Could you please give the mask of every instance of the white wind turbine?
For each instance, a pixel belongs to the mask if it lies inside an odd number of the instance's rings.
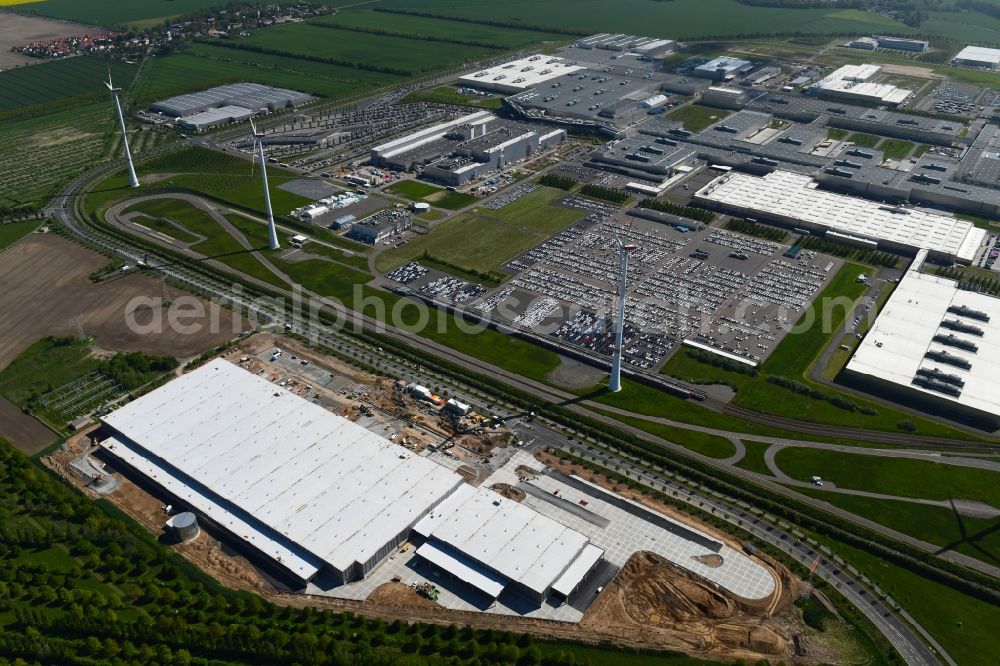
[[[608,389],[611,393],[621,391],[621,371],[623,351],[623,336],[627,282],[628,257],[630,252],[636,249],[636,245],[622,243],[616,232],[614,235],[613,240],[619,255],[618,307],[615,325],[615,343],[612,361],[612,367],[609,379]]]
[[[251,117],[250,121],[255,152],[261,163],[261,174],[265,200],[267,216],[269,237],[269,246],[271,250],[279,249],[280,246],[278,241],[270,197],[266,168],[266,161],[262,142],[263,132],[258,132]]]
[[[126,157],[128,165],[128,170],[131,187],[140,187],[138,182],[127,137],[126,127],[121,106],[119,100],[118,93],[122,90],[112,85],[110,66],[108,70],[109,77],[105,84],[114,99],[115,106],[122,134],[122,138]]]

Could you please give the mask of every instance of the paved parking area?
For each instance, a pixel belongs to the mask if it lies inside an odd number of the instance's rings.
[[[612,248],[614,234],[636,248],[630,253],[624,353],[626,362],[646,370],[658,368],[682,340],[690,340],[759,363],[769,355],[842,264],[840,260],[804,251],[794,258],[785,257],[786,245],[714,227],[679,229],[670,225],[619,214],[617,207],[599,202],[577,202],[578,196],[566,204],[590,206],[588,218],[554,236],[508,263],[506,269],[517,274],[511,281],[473,301],[472,308],[490,316],[609,356],[613,348],[613,323],[610,313],[617,298],[618,256]]]
[[[588,536],[595,545],[605,550],[605,559],[619,569],[634,552],[651,551],[745,599],[761,599],[770,596],[776,587],[772,574],[757,562],[713,537],[605,490],[577,477],[570,477],[571,483],[562,475],[545,473],[527,482],[519,481],[515,471],[519,465],[542,471],[542,465],[527,453],[518,450],[507,464],[484,482],[488,486],[501,481],[522,489],[526,483],[551,495],[579,506],[580,510],[569,511],[559,502],[554,502],[536,493],[528,493],[523,503],[551,518]],[[715,565],[716,558],[708,557],[714,555],[721,557],[721,564]],[[669,529],[664,529],[663,523],[673,523]],[[580,509],[594,516],[582,516]]]

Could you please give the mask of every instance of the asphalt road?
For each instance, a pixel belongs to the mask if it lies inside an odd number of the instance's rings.
[[[874,593],[842,567],[821,563],[817,573],[828,577],[875,625],[911,664],[939,664],[939,660],[924,644],[905,621],[882,604]],[[575,403],[577,397],[494,367],[412,334],[390,329],[386,332],[409,344],[532,393],[543,399],[558,402],[571,402],[570,406],[595,418],[601,418],[621,429],[630,429],[612,418],[596,415]],[[82,175],[53,200],[47,212],[62,222],[77,237],[133,262],[150,257],[147,251],[83,225],[77,219],[73,208],[76,195],[93,179],[114,169],[119,165],[105,165]],[[703,499],[685,488],[688,497],[699,497],[691,501],[705,501],[724,513],[731,522],[737,520],[750,521],[754,537],[773,544],[807,566],[815,559],[815,550],[784,529],[750,512],[748,507],[740,507],[724,502],[721,496]],[[157,268],[176,281],[197,291],[231,303],[242,311],[256,311],[278,323],[285,322],[286,313],[268,309],[266,304],[254,303],[240,292],[234,293],[230,286],[182,267],[164,263]],[[290,324],[301,332],[314,335],[319,342],[336,345],[347,353],[368,356],[377,349],[347,336],[335,337],[328,331],[309,331],[307,323],[294,321]],[[565,440],[563,435],[538,423],[531,426],[538,445]],[[424,376],[433,379],[434,373],[405,362],[395,362],[393,369],[403,376]],[[693,455],[679,446],[663,442],[684,455]],[[759,483],[759,476],[746,472],[747,478]],[[694,454],[700,459],[711,464],[720,463]],[[643,481],[652,482],[652,477],[643,472]],[[630,462],[617,455],[613,462]],[[390,358],[381,349],[377,350],[381,358]],[[729,473],[738,473],[743,471],[727,467]],[[446,380],[450,387],[458,384],[453,380]],[[777,490],[783,488],[775,484],[766,484]],[[466,388],[471,395],[482,393]],[[691,428],[689,424],[678,424],[679,427]],[[638,431],[648,440],[650,435]],[[796,430],[801,430],[801,424],[796,423]],[[807,502],[811,498],[797,496]],[[726,433],[738,437],[741,433]],[[376,324],[368,320],[366,325]]]

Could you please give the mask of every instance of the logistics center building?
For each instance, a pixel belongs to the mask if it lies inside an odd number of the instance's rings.
[[[225,531],[271,569],[303,585],[320,577],[337,585],[363,578],[396,548],[416,534],[430,537],[418,552],[429,561],[481,589],[483,575],[495,579],[487,591],[499,593],[510,584],[539,601],[553,591],[575,589],[600,558],[584,566],[596,554],[587,537],[487,489],[474,489],[458,474],[231,363],[218,358],[103,417],[107,437],[100,443],[104,451],[198,515],[202,522]]]

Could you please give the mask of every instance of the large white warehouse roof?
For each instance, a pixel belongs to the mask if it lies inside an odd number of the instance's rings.
[[[991,67],[995,69],[1000,67],[1000,49],[989,48],[969,45],[963,49],[952,59],[959,62]]]
[[[1000,417],[1000,299],[985,294],[959,289],[957,283],[952,280],[920,272],[923,256],[919,256],[899,284],[847,366],[847,371],[886,381],[996,417]]]
[[[316,573],[320,559],[340,571],[370,560],[464,482],[460,476],[427,459],[412,456],[391,442],[226,361],[215,360],[105,416],[103,421],[120,435],[107,444],[112,453],[138,460],[159,482],[211,517],[224,514],[221,523],[265,552],[297,551],[294,570],[283,557],[277,560],[306,580]]]
[[[811,176],[779,170],[760,177],[733,171],[709,183],[695,195],[697,200],[738,214],[770,216],[815,229],[831,230],[914,251],[924,248],[968,263],[972,261],[985,239],[986,232],[967,221],[921,210],[890,206],[865,199],[843,195],[818,189]]]
[[[585,68],[558,56],[548,56],[539,54],[523,58],[475,72],[459,78],[459,83],[464,86],[497,91],[510,94],[533,88],[545,82]]]

